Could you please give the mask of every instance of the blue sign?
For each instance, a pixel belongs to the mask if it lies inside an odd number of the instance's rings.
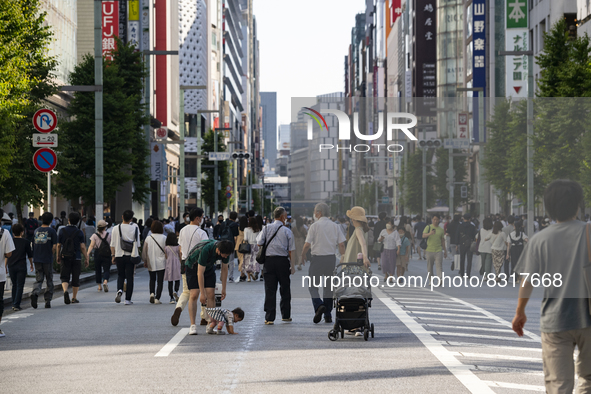
[[[482,92],[475,92],[474,96],[478,95],[482,97],[486,97],[486,24],[486,0],[473,0],[472,7],[473,7],[472,38],[472,87],[480,87],[484,89]],[[473,109],[473,137],[475,142],[479,142],[478,123],[478,108],[477,99],[475,99]]]

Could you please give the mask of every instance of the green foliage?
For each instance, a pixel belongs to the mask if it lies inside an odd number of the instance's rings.
[[[23,81],[32,83],[25,92],[18,93],[22,100],[19,104],[14,105],[10,103],[10,98],[4,96],[5,101],[0,99],[0,106],[10,107],[13,112],[10,121],[3,123],[0,133],[0,139],[7,142],[0,145],[0,150],[7,149],[11,153],[2,159],[9,161],[9,170],[5,173],[0,170],[4,177],[0,185],[0,201],[15,203],[18,219],[22,220],[22,206],[30,204],[37,206],[42,205],[43,193],[46,183],[46,175],[36,170],[33,165],[32,158],[37,148],[32,148],[32,134],[38,132],[33,128],[32,120],[34,113],[43,106],[43,100],[57,91],[52,72],[58,64],[55,59],[47,55],[47,49],[51,42],[51,33],[48,27],[43,26],[45,14],[39,13],[39,6],[37,1],[17,1],[12,4],[12,10],[18,9],[22,13],[11,22],[24,24],[20,27],[27,29],[19,34],[23,36],[16,39],[25,39],[22,49],[26,62],[18,72],[23,73]],[[6,16],[6,1],[0,4],[0,21]],[[5,72],[11,67],[5,63],[7,69],[0,70],[1,78],[5,81]],[[6,133],[12,137],[10,142],[2,137]],[[8,38],[0,32],[0,41]],[[0,58],[4,55],[2,51],[6,48],[0,48]]]
[[[214,168],[206,168],[202,170],[206,177],[201,180],[202,188],[202,199],[209,208],[212,213],[215,207],[214,180]],[[227,161],[218,161],[218,173],[221,183],[221,190],[218,190],[218,207],[219,211],[224,211],[227,206],[227,200],[225,196],[225,186],[229,184],[228,163]],[[202,152],[214,152],[214,133],[211,129],[204,137],[204,142],[202,146]],[[226,147],[223,143],[223,137],[221,133],[218,133],[218,152],[226,152]],[[214,161],[203,160],[203,165],[214,165]]]
[[[379,214],[375,210],[377,201],[379,204],[379,200],[384,194],[384,192],[381,184],[377,183],[377,196],[376,193],[376,182],[372,182],[370,183],[365,183],[360,185],[358,192],[356,196],[356,205],[366,208],[366,213],[375,215]]]
[[[16,164],[13,160],[24,151],[15,150],[16,144],[24,144],[17,129],[22,131],[22,122],[26,122],[33,105],[38,104],[33,97],[45,97],[46,92],[42,91],[42,87],[50,86],[47,82],[47,71],[54,67],[53,60],[47,56],[47,48],[49,44],[51,35],[49,28],[43,26],[46,13],[40,12],[40,0],[12,0],[0,2],[0,179],[3,183],[9,177],[15,178],[12,171]]]
[[[414,153],[409,154],[407,166],[403,166],[402,170],[401,185],[402,191],[401,202],[405,207],[405,209],[409,209],[411,213],[422,213],[423,191],[422,182],[423,178],[422,174],[423,154],[423,150],[416,149]],[[426,195],[426,203],[427,207],[433,206],[435,202],[435,194],[433,184],[434,177],[430,170],[427,170],[426,181],[427,186]],[[427,163],[431,162],[430,158],[433,153],[427,152]]]
[[[449,169],[449,150],[444,148],[440,148],[435,151],[436,158],[435,169],[435,176],[433,182],[434,189],[436,199],[445,201],[449,207],[449,192],[446,187],[447,183],[447,177],[446,173]],[[454,157],[453,159],[454,177],[456,182],[461,182],[466,180],[467,174],[467,159],[464,157]],[[470,198],[461,198],[461,185],[455,185],[454,190],[454,207],[451,207],[450,212],[455,212],[455,208],[458,206],[468,202]],[[470,185],[468,181],[465,186],[468,186],[468,197],[470,194]],[[453,153],[461,153],[460,150],[454,150]]]
[[[146,76],[140,52],[134,52],[132,45],[125,46],[117,39],[117,50],[113,52],[113,61],[103,60],[103,135],[104,201],[109,201],[115,198],[117,190],[128,181],[133,180],[135,190],[133,196],[134,201],[144,202],[150,189],[146,186],[149,180],[147,159],[149,155],[149,149],[142,127],[148,122],[144,107],[141,103],[142,79]],[[64,165],[60,169],[57,187],[59,193],[69,199],[77,199],[81,196],[87,206],[95,203],[95,94],[90,92],[77,92],[68,109],[72,120],[63,124],[60,142]],[[72,85],[94,85],[94,58],[87,54],[69,77]]]

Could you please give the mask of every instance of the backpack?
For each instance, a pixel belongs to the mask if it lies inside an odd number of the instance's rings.
[[[74,238],[78,233],[79,230],[75,227],[73,232],[67,237],[63,247],[61,253],[62,258],[75,258],[76,256],[76,251],[75,247]]]
[[[221,233],[219,237],[220,240],[225,240],[234,242],[234,236],[232,232],[231,225],[231,223],[224,223],[223,227],[222,228]]]
[[[464,231],[463,231],[467,226],[460,225],[459,241],[460,245],[467,247],[471,246],[472,241],[472,237]]]
[[[104,239],[100,236],[98,232],[96,234],[99,239],[101,240],[101,244],[97,249],[98,256],[105,258],[111,258],[111,251],[110,246],[107,242],[106,240],[108,236],[108,234],[106,235]]]
[[[511,241],[511,246],[513,247],[518,246],[522,246],[524,245],[523,238],[523,232],[520,233],[520,238],[516,240],[514,240],[510,235],[509,237]]]
[[[28,219],[26,222],[26,226],[27,234],[31,236],[34,235],[35,229],[37,228],[32,220]]]
[[[211,240],[202,240],[190,250],[188,257],[185,261],[185,266],[190,269],[194,268],[193,267],[197,262],[199,258],[202,248],[212,242]]]

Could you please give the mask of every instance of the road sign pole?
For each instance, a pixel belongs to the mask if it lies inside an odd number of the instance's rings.
[[[533,55],[529,54],[528,57],[528,84],[527,119],[527,230],[527,235],[531,237],[534,232],[534,179],[533,156],[533,96],[534,92],[533,75]]]
[[[103,208],[104,204],[103,187],[103,91],[98,89],[95,93],[95,203],[95,216],[97,221],[103,219]],[[103,86],[103,68],[102,45],[102,1],[94,1],[94,24],[95,80],[95,86]]]
[[[450,187],[449,194],[449,214],[452,219],[455,212],[454,199],[454,187],[453,182]],[[449,177],[452,178],[455,176],[454,172],[453,155],[453,151],[452,149],[448,149],[449,161],[449,171],[452,176]],[[449,134],[451,134],[451,129]]]
[[[47,175],[47,194],[46,198],[47,212],[51,212],[51,172],[48,172]]]

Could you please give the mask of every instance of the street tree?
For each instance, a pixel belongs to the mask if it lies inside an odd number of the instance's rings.
[[[23,81],[35,82],[24,92],[20,93],[22,101],[17,104],[10,103],[11,99],[0,100],[0,104],[4,109],[9,108],[13,110],[11,120],[3,124],[0,134],[8,133],[11,137],[11,142],[0,137],[6,144],[2,143],[0,149],[6,149],[11,152],[3,159],[9,161],[9,171],[5,173],[3,179],[0,183],[0,201],[13,203],[16,207],[18,220],[22,222],[23,214],[22,209],[24,205],[40,206],[44,197],[44,187],[46,183],[46,175],[36,170],[33,165],[32,158],[37,148],[32,147],[32,136],[36,131],[33,126],[32,119],[35,112],[44,106],[43,100],[55,93],[57,89],[54,80],[53,72],[57,66],[56,58],[48,56],[48,49],[51,42],[52,34],[49,27],[44,26],[45,13],[41,13],[38,1],[17,1],[12,4],[11,8],[20,12],[12,22],[26,26],[26,31],[20,31],[26,38],[26,44],[21,49],[27,61],[18,72],[23,74]],[[6,16],[7,1],[0,4],[0,19]],[[0,66],[3,81],[9,66],[5,68]],[[7,39],[0,31],[0,40]],[[1,52],[6,48],[0,48],[0,57],[4,56]],[[6,26],[2,25],[1,30]]]
[[[38,68],[39,64],[47,63],[50,59],[47,55],[47,48],[50,35],[49,29],[43,26],[46,14],[40,11],[40,0],[12,0],[10,1],[0,1],[0,167],[0,181],[7,179],[13,169],[12,160],[18,153],[14,148],[18,136],[14,131],[20,127],[16,122],[25,118],[31,108],[31,93],[43,80],[43,74]]]
[[[422,171],[423,161],[422,157],[423,153],[421,149],[416,149],[414,153],[410,153],[408,157],[407,166],[403,166],[401,174],[401,192],[402,190],[401,203],[412,213],[422,213],[423,191],[423,180]],[[426,203],[427,207],[433,206],[435,202],[435,196],[433,182],[434,178],[432,172],[428,169],[426,173],[426,181],[427,185],[426,196]],[[427,156],[427,163],[431,162],[430,158],[433,154],[428,151]]]
[[[141,55],[130,45],[125,45],[117,38],[117,48],[113,53],[113,60],[103,59],[103,141],[104,201],[110,201],[114,199],[118,190],[128,181],[134,180],[133,199],[141,203],[145,201],[149,192],[148,183],[148,166],[149,148],[142,128],[147,122],[144,106],[141,102],[142,80],[146,75]],[[95,197],[95,94],[88,92],[77,92],[68,109],[71,119],[61,127],[61,151],[64,164],[60,171],[57,184],[57,191],[68,199],[75,200],[81,197],[87,207],[94,207]],[[87,54],[69,77],[72,85],[94,85],[94,58]]]
[[[205,203],[210,209],[213,218],[214,215],[213,210],[215,206],[215,196],[214,192],[215,188],[214,181],[214,173],[215,169],[213,167],[214,161],[204,160],[203,163],[204,167],[203,172],[206,176],[200,180],[202,185],[202,197]],[[227,206],[226,192],[225,187],[229,184],[228,165],[228,161],[218,161],[218,175],[220,179],[221,189],[217,191],[218,195],[218,207],[219,211],[225,210]],[[202,148],[203,152],[214,152],[214,132],[211,130],[205,134]],[[223,140],[223,136],[221,133],[217,133],[218,143],[218,152],[226,152],[226,147]],[[208,166],[213,166],[210,168],[206,167]]]

